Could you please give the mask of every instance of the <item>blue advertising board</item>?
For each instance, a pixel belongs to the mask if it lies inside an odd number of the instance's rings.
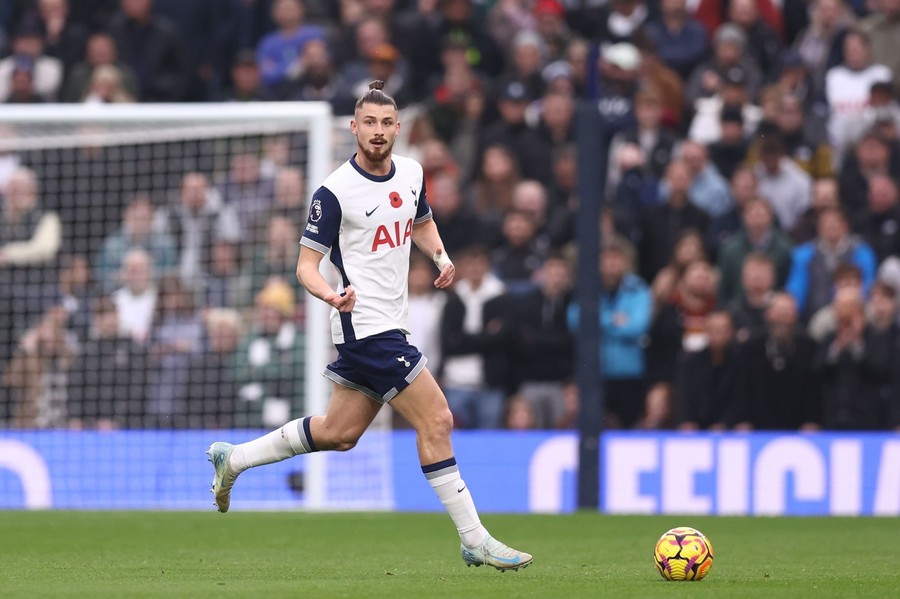
[[[604,434],[601,446],[601,510],[607,513],[745,515],[900,515],[900,434],[700,434],[618,432]],[[124,431],[118,432],[0,431],[0,509],[213,509],[208,489],[212,471],[203,452],[210,442],[223,438],[239,442],[255,437],[260,431]],[[578,440],[573,432],[458,431],[453,440],[460,468],[482,512],[565,513],[575,510]],[[343,505],[408,511],[438,511],[443,508],[420,472],[413,431],[393,431],[385,444],[361,445],[347,454],[327,454],[326,471],[345,476],[329,479],[324,507]],[[308,508],[310,457],[299,457],[243,473],[237,488],[233,510]]]

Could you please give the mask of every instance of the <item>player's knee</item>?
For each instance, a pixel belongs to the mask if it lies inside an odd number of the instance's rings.
[[[425,434],[432,438],[449,438],[452,432],[453,426],[453,417],[450,409],[443,409],[430,416],[427,423]]]
[[[350,429],[345,431],[344,431],[339,435],[335,441],[334,446],[334,451],[348,451],[354,448],[357,444],[362,434],[363,430]]]

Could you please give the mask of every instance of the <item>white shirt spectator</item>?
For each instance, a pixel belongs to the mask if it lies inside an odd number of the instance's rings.
[[[35,60],[33,74],[33,84],[35,93],[47,101],[55,100],[61,85],[63,76],[63,64],[59,59],[46,56],[40,56]],[[16,57],[10,56],[0,61],[0,102],[6,102],[10,96],[12,75],[15,68]]]
[[[877,82],[891,81],[892,77],[891,69],[883,65],[874,64],[856,72],[843,65],[835,66],[826,73],[825,92],[830,112],[828,124],[829,137],[837,150],[836,155],[842,155],[849,143],[847,121],[859,118],[867,106],[871,85]]]
[[[139,343],[145,343],[148,339],[152,324],[157,298],[157,291],[155,287],[149,287],[144,292],[136,294],[124,286],[113,293],[112,298],[117,308],[120,332],[130,337]]]
[[[767,171],[761,163],[756,166],[755,171],[758,182],[758,192],[771,206],[779,222],[782,229],[787,231],[793,229],[798,219],[811,205],[812,178],[804,171],[790,158],[782,157],[779,163],[778,171],[774,174]]]

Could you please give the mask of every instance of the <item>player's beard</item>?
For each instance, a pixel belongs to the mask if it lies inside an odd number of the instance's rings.
[[[369,143],[364,146],[360,145],[360,149],[368,161],[373,164],[382,162],[390,156],[393,145],[393,140],[386,140],[385,144],[381,146],[375,146]]]

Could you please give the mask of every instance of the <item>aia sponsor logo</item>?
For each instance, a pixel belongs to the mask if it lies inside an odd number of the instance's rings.
[[[392,225],[379,225],[376,231],[371,248],[371,252],[376,252],[382,249],[391,249],[407,244],[412,235],[413,219],[408,219],[401,231],[401,221],[396,221]]]

